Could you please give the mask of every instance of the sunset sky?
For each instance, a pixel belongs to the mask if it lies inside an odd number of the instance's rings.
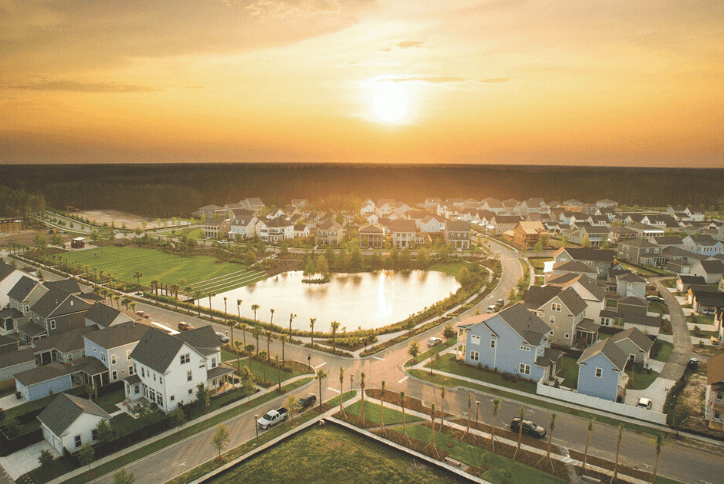
[[[724,167],[724,5],[720,1],[616,0],[481,0],[185,0],[163,1],[77,0],[0,0],[0,163],[217,162],[353,162],[543,164]]]

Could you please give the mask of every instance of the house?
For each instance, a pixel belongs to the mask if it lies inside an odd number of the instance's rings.
[[[609,231],[608,238],[609,243],[618,244],[622,240],[635,239],[639,234],[634,230],[624,226],[611,226]]]
[[[559,263],[553,262],[549,269],[547,266],[544,272],[546,280],[547,281],[559,275],[565,274],[586,275],[590,278],[596,279],[600,276],[597,268],[583,262],[572,260],[574,261],[561,262]]]
[[[216,218],[207,219],[199,225],[204,237],[207,238],[213,238],[218,239],[227,237],[231,229],[230,223],[228,219]]]
[[[647,240],[650,242],[654,239],[659,237],[663,237],[665,233],[665,230],[659,227],[641,223],[635,223],[635,222],[627,225],[628,228],[636,232],[636,237]]]
[[[470,222],[460,221],[449,221],[446,225],[444,234],[445,236],[445,242],[452,245],[457,249],[468,250],[470,247]]]
[[[582,274],[580,275],[572,273],[560,275],[551,279],[547,285],[565,288],[569,287],[573,288],[580,297],[585,301],[587,306],[585,314],[587,318],[597,322],[600,320],[600,312],[605,310],[607,297],[604,289],[598,284],[597,280]]]
[[[100,421],[105,421],[110,424],[110,415],[92,401],[72,395],[61,394],[52,401],[37,417],[40,421],[44,439],[50,443],[52,447],[62,455],[67,451],[72,452],[79,450],[85,443],[95,443],[97,439],[97,426]]]
[[[285,240],[294,238],[294,225],[283,217],[270,218],[268,217],[261,217],[256,225],[257,234],[262,241],[269,243],[279,243]]]
[[[489,211],[494,213],[497,215],[504,211],[503,204],[498,200],[494,198],[486,198],[481,201],[481,209]]]
[[[198,385],[202,384],[211,391],[221,391],[225,388],[227,380],[234,370],[230,367],[221,363],[221,343],[211,326],[205,326],[188,332],[172,335],[153,328],[148,329],[131,353],[130,358],[133,362],[133,374],[125,378],[125,396],[134,401],[142,397],[156,403],[161,410],[168,414],[180,404],[187,404],[196,400],[196,390]]]
[[[22,230],[22,226],[23,222],[22,218],[14,217],[0,217],[0,234],[5,234],[9,233],[18,232]]]
[[[17,309],[24,315],[28,315],[30,311],[30,307],[34,305],[48,290],[45,286],[29,276],[24,274],[8,293],[10,307]]]
[[[609,208],[616,207],[618,206],[618,202],[608,199],[604,199],[596,201],[596,206],[600,208]]]
[[[707,284],[713,284],[718,282],[724,274],[724,261],[717,259],[711,259],[709,260],[699,261],[692,265],[689,273],[692,275],[703,277]]]
[[[474,316],[458,324],[458,337],[457,358],[470,365],[484,366],[537,381],[550,379],[561,370],[562,352],[549,348],[547,336],[549,329],[545,322],[519,303],[499,313]]]
[[[620,314],[635,314],[646,315],[648,311],[648,302],[643,299],[631,296],[625,297],[619,300],[617,306],[617,312]]]
[[[96,332],[99,328],[95,325],[85,326],[54,335],[47,338],[43,338],[33,342],[33,351],[35,355],[37,366],[43,366],[54,362],[63,363],[69,363],[85,356],[84,347],[84,335],[91,332]]]
[[[501,235],[507,231],[512,231],[519,222],[523,220],[520,216],[516,215],[511,216],[507,215],[495,215],[490,222],[494,235]]]
[[[13,266],[0,260],[0,308],[5,308],[10,304],[9,293],[12,289],[23,277],[27,277],[32,280],[35,278],[28,276],[23,272],[14,268]]]
[[[85,316],[91,305],[75,295],[69,293],[57,286],[51,286],[48,291],[30,308],[30,323],[19,326],[19,331],[26,342],[30,343],[35,337],[41,337],[35,328],[30,329],[26,326],[34,324],[43,330],[45,336],[49,336],[76,328],[85,326]],[[30,338],[31,333],[37,335]]]
[[[446,221],[443,217],[436,215],[428,215],[419,222],[418,227],[419,230],[425,233],[439,233],[444,231],[446,223]]]
[[[705,215],[703,211],[697,208],[693,207],[687,207],[683,212],[688,215],[691,221],[698,222],[703,222],[705,219]]]
[[[646,295],[646,290],[647,280],[633,273],[630,273],[616,276],[617,294],[622,297],[626,297],[631,296],[642,299],[645,299]]]
[[[549,338],[551,343],[566,347],[570,347],[575,345],[584,346],[593,342],[597,339],[598,324],[589,324],[588,320],[580,330],[582,334],[577,334],[579,330],[578,326],[586,316],[587,303],[583,300],[573,288],[563,288],[556,286],[548,286],[538,287],[534,286],[522,293],[525,307],[542,319],[549,327]],[[579,336],[584,340],[578,341]]]
[[[359,229],[360,245],[361,248],[382,248],[384,243],[384,231],[381,227],[374,225],[368,225]]]
[[[309,203],[307,199],[292,199],[291,202],[291,206],[295,208],[305,207]]]
[[[410,220],[393,220],[390,226],[391,237],[393,246],[400,248],[411,247],[415,245],[416,227],[415,222]]]
[[[722,253],[723,249],[722,242],[716,240],[710,235],[689,235],[682,240],[684,250],[695,253],[705,255],[710,257]]]
[[[577,223],[577,228],[568,233],[569,240],[574,243],[583,246],[587,243],[592,248],[598,248],[608,241],[608,236],[610,229],[604,225],[592,225],[589,223],[586,222],[582,223]]]
[[[724,293],[716,291],[712,292],[705,291],[701,292],[697,292],[693,298],[693,302],[692,306],[695,312],[700,314],[704,311],[714,311],[718,308],[724,308]]]
[[[244,209],[253,211],[257,214],[260,214],[265,205],[263,201],[259,198],[247,198],[240,203]]]
[[[143,324],[132,322],[127,322],[83,335],[85,355],[99,359],[107,369],[109,376],[109,383],[124,379],[134,374],[133,365],[130,355],[149,327]]]
[[[648,336],[653,336],[655,337],[659,335],[662,323],[662,320],[660,316],[653,316],[631,313],[622,313],[618,313],[620,322],[625,330],[636,328]]]
[[[255,215],[251,214],[252,215],[235,215],[230,219],[229,230],[229,238],[236,240],[242,240],[256,236],[256,226],[259,220]]]
[[[522,247],[533,248],[543,236],[547,238],[548,234],[547,230],[540,221],[521,221],[514,227],[513,232],[514,233],[513,240],[514,243]]]
[[[617,258],[637,265],[657,266],[661,266],[665,264],[666,260],[663,255],[661,247],[646,240],[640,239],[632,239],[619,242],[617,252]]]
[[[654,341],[638,328],[633,327],[615,334],[610,338],[623,353],[627,355],[630,362],[641,364],[645,367],[648,365],[648,360],[650,355],[650,351],[653,346]]]
[[[0,334],[7,334],[17,332],[17,328],[20,321],[25,319],[25,315],[17,309],[13,307],[7,307],[7,308],[0,310]]]
[[[226,209],[222,207],[212,204],[202,207],[196,212],[200,218],[207,220],[214,218],[220,218],[224,217],[226,213]]]
[[[294,238],[301,238],[309,236],[311,232],[310,231],[309,226],[305,224],[295,224],[294,227]]]
[[[33,349],[29,348],[2,354],[0,356],[0,382],[4,382],[13,378],[15,374],[27,371],[37,367],[36,360]]]
[[[578,261],[596,268],[601,278],[605,275],[613,262],[615,251],[598,249],[569,247],[562,247],[555,252],[553,256],[556,263],[571,261]]]
[[[76,371],[71,367],[67,367],[57,362],[52,363],[15,374],[16,390],[26,402],[34,401],[47,396],[64,392],[72,388],[72,374]]]
[[[707,366],[707,384],[705,396],[705,417],[708,422],[709,428],[720,430],[724,430],[724,354],[720,354],[708,359]]]
[[[579,369],[577,389],[579,393],[611,401],[616,401],[623,398],[625,388],[628,378],[624,371],[629,357],[610,338],[596,342],[585,350],[577,362]]]
[[[330,219],[329,219],[318,224],[316,228],[315,245],[337,245],[341,243],[343,238],[343,227],[338,223]]]
[[[119,324],[131,321],[133,321],[133,319],[125,313],[115,308],[113,308],[101,302],[95,302],[84,315],[86,326],[96,325],[102,328],[107,328]]]
[[[701,276],[697,276],[677,274],[676,281],[676,290],[683,293],[687,292],[691,285],[705,285],[706,283],[705,279]]]

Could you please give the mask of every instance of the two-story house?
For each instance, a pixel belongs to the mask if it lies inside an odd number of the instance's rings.
[[[382,248],[384,243],[384,230],[380,227],[376,225],[368,225],[359,229],[360,247],[363,248]]]
[[[631,296],[636,298],[645,299],[646,295],[646,288],[647,282],[644,278],[632,273],[624,274],[616,276],[617,294],[622,297],[627,297]]]
[[[720,354],[709,359],[707,363],[707,384],[705,398],[705,418],[710,428],[720,430],[724,430],[724,354]]]
[[[258,222],[258,218],[252,214],[250,215],[236,215],[230,220],[229,233],[229,237],[235,240],[242,240],[256,236],[256,226]]]
[[[662,247],[643,239],[632,239],[628,240],[619,241],[617,252],[617,259],[639,265],[656,266],[661,266],[665,264],[666,260],[662,253]]]
[[[417,226],[420,231],[426,233],[439,233],[444,231],[446,223],[446,221],[443,217],[436,215],[428,215],[419,222]]]
[[[562,352],[549,348],[548,335],[549,327],[538,317],[519,303],[499,313],[474,316],[458,324],[458,337],[457,358],[470,365],[485,366],[533,380],[549,379],[556,375],[561,368]]]
[[[161,410],[167,413],[175,409],[180,403],[187,404],[196,400],[197,385],[202,384],[211,391],[221,391],[234,370],[229,366],[221,364],[221,342],[210,325],[186,332],[173,335],[151,328],[147,330],[130,355],[133,365],[134,374],[125,378],[125,396],[133,400],[144,397],[158,405]]]
[[[84,315],[85,323],[87,326],[96,325],[102,328],[106,328],[123,323],[133,321],[133,319],[127,314],[115,308],[109,306],[100,301],[93,304],[90,308]]]
[[[316,245],[337,245],[341,243],[343,238],[343,228],[340,224],[330,219],[324,221],[317,224],[315,240]]]
[[[149,327],[143,324],[132,322],[127,322],[89,333],[84,335],[84,351],[87,356],[92,356],[100,360],[107,369],[110,383],[123,379],[134,374],[132,361],[130,355]]]
[[[270,243],[278,243],[294,237],[294,225],[283,217],[270,218],[268,217],[261,217],[256,225],[257,234],[262,241]]]
[[[204,237],[218,239],[227,237],[230,231],[230,223],[228,219],[216,218],[207,219],[203,222],[200,225],[201,230]]]
[[[408,220],[393,220],[390,225],[390,230],[393,246],[399,248],[411,247],[415,245],[416,231],[416,225],[414,221]]]
[[[28,277],[31,279],[27,274],[0,260],[0,309],[7,307],[11,303],[8,294],[19,281],[24,277]]]
[[[535,286],[524,292],[523,297],[525,306],[545,322],[549,327],[549,338],[552,344],[556,344],[566,347],[572,347],[579,337],[584,337],[581,346],[594,342],[597,338],[598,325],[590,319],[585,319],[587,304],[573,288],[562,288],[555,286],[547,286],[539,287]],[[583,331],[587,334],[577,334]],[[583,325],[579,328],[579,324]]]
[[[577,388],[578,393],[587,395],[611,401],[616,401],[623,397],[628,377],[624,372],[629,357],[610,339],[601,340],[586,349],[578,360],[579,370]]]
[[[689,235],[682,240],[684,250],[695,253],[705,255],[712,257],[723,252],[723,246],[722,242],[716,240],[710,235]]]
[[[46,337],[72,329],[85,326],[85,314],[90,309],[91,305],[77,296],[53,285],[30,309],[30,319],[28,323],[20,325],[19,330],[21,337],[28,343],[37,338]]]
[[[548,233],[547,229],[543,225],[540,221],[521,221],[513,229],[514,236],[513,237],[513,242],[519,246],[529,248],[534,247],[543,236],[547,237]]]
[[[600,320],[600,312],[605,310],[607,297],[606,292],[599,284],[597,280],[583,274],[568,273],[553,278],[547,282],[547,286],[557,286],[563,289],[569,287],[575,290],[578,295],[586,302],[587,307],[585,313],[587,318],[597,322]]]
[[[13,287],[8,294],[10,307],[18,310],[24,315],[29,315],[30,309],[48,290],[45,286],[36,280],[24,274],[20,279]]]
[[[444,232],[446,244],[452,244],[457,249],[468,250],[470,247],[470,222],[462,221],[448,221]]]

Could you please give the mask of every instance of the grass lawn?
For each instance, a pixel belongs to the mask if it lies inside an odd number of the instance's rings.
[[[277,381],[277,368],[274,366],[269,364],[265,364],[258,361],[249,359],[242,359],[240,363],[242,367],[246,366],[250,367],[252,374],[258,377],[264,377],[266,374],[266,379],[275,382]],[[293,371],[289,372],[281,371],[282,382],[303,374],[303,372],[297,371]],[[221,359],[236,369],[236,356],[234,355],[233,360],[223,360],[223,354]]]
[[[630,377],[626,388],[630,390],[643,390],[647,388],[658,378],[659,374],[658,372],[652,371],[648,374],[643,371],[641,365],[635,365],[636,372],[632,379],[632,369],[627,365],[626,374]]]
[[[428,270],[442,272],[453,277],[457,277],[460,270],[465,264],[461,262],[455,262],[453,263],[437,263],[429,266]]]
[[[686,316],[686,321],[701,326],[714,325],[714,316],[692,315],[694,314]]]
[[[716,331],[705,331],[700,329],[698,332],[696,330],[692,329],[693,330],[689,330],[690,335],[695,337],[706,338],[713,336],[717,337],[719,333]]]
[[[657,339],[655,342],[651,352],[652,358],[658,361],[666,362],[671,354],[674,348],[674,344],[661,340]]]
[[[403,415],[401,411],[393,410],[384,405],[383,409],[384,425],[402,424],[403,420]],[[380,425],[380,406],[376,404],[366,401],[364,406],[365,410],[365,420]],[[345,407],[345,412],[355,416],[361,418],[361,401],[358,401],[349,407]],[[408,423],[422,420],[421,418],[405,413],[405,422]]]
[[[406,361],[406,366],[412,366],[417,363],[421,362],[435,354],[445,350],[457,344],[457,336],[449,340],[445,341],[439,345],[429,349],[426,351],[418,355],[417,358]]]
[[[99,397],[97,404],[104,410],[109,413],[112,413],[120,409],[115,404],[120,403],[125,399],[125,392],[123,386],[120,389],[116,391],[106,395]]]
[[[553,260],[553,258],[547,257],[529,257],[528,260],[537,272],[535,273],[542,273],[544,269],[544,262],[548,262]]]
[[[133,419],[129,414],[124,413],[111,418],[111,427],[115,430],[117,435],[120,436],[128,434],[165,418],[165,414],[160,411],[156,411],[143,418]]]
[[[660,329],[660,334],[669,335],[673,335],[670,319],[662,319],[662,323]]]
[[[676,286],[676,279],[674,278],[670,279],[666,279],[661,281],[661,282],[664,287],[671,288],[675,288]]]
[[[667,305],[663,302],[650,302],[648,311],[657,313],[660,314],[658,315],[669,314],[669,311]]]
[[[542,484],[556,484],[568,482],[559,478],[496,454],[484,450],[479,447],[467,444],[441,432],[435,432],[435,445],[449,452],[451,458],[477,468],[489,468],[479,477],[492,483],[499,484],[505,482],[509,484],[527,484],[531,483]],[[410,437],[423,442],[430,442],[431,429],[416,424],[406,430]],[[395,431],[401,432],[402,428],[394,428]]]
[[[328,425],[322,428],[314,428],[303,432],[209,481],[209,483],[245,483],[272,482],[276,483],[301,482],[320,484],[334,484],[346,482],[401,483],[415,482],[421,484],[443,482],[467,482],[463,479],[431,466],[416,466],[412,457],[340,428]]]
[[[503,379],[501,374],[497,374],[483,369],[456,362],[454,353],[441,356],[439,363],[433,362],[433,371],[437,370],[473,379],[478,380],[482,383],[489,383],[529,393],[535,394],[536,390],[536,384],[531,382],[524,381],[520,381],[516,383],[507,381]],[[446,377],[436,375],[432,378],[439,378],[444,380]],[[429,363],[426,368],[430,367]]]
[[[209,279],[240,271],[247,270],[246,266],[232,263],[215,263],[216,258],[207,256],[183,257],[165,253],[159,250],[131,247],[106,246],[101,248],[64,253],[62,258],[74,263],[78,263],[102,270],[106,274],[112,274],[117,279],[128,282],[135,282],[134,274],[138,271],[142,273],[141,284],[149,286],[151,281],[157,280],[165,284],[178,284],[180,279],[185,278],[188,284],[194,284]]]
[[[568,388],[577,389],[578,376],[579,370],[579,366],[577,363],[577,359],[571,357],[565,354],[562,359],[562,371],[558,375],[559,377],[564,378],[562,385]]]

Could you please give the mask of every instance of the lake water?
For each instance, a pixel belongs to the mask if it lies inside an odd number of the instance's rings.
[[[445,298],[459,289],[459,285],[454,277],[435,271],[410,271],[406,272],[386,271],[367,273],[333,275],[331,281],[325,284],[306,284],[302,282],[302,271],[292,271],[275,276],[254,284],[219,294],[212,299],[212,309],[223,310],[224,304],[223,297],[227,297],[227,310],[229,314],[237,314],[237,299],[242,299],[241,316],[250,318],[254,316],[251,306],[257,303],[260,307],[256,314],[260,321],[270,322],[270,308],[275,310],[273,323],[288,329],[290,313],[298,314],[291,325],[294,329],[309,330],[310,318],[316,318],[315,330],[330,332],[330,322],[337,320],[340,324],[340,332],[345,326],[348,331],[359,329],[373,329],[397,322]],[[208,307],[208,298],[200,300],[201,306]]]

